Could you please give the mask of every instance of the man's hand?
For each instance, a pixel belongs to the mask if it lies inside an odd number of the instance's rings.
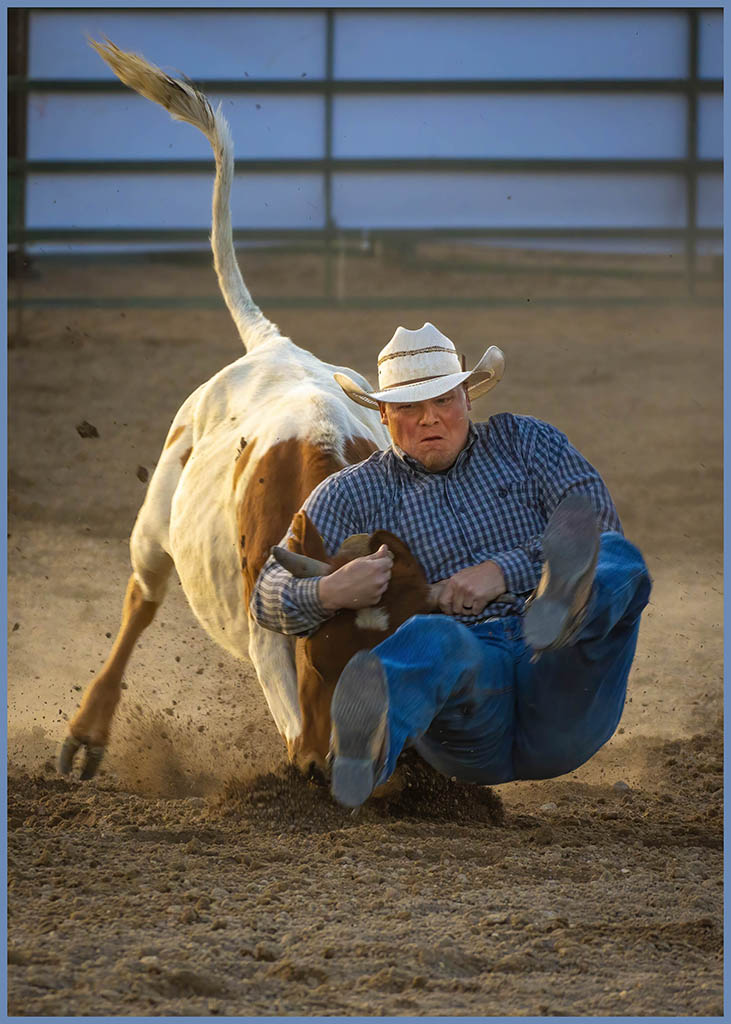
[[[378,550],[370,555],[354,559],[331,574],[321,578],[319,585],[319,598],[325,610],[331,613],[346,608],[353,609],[377,605],[389,583],[394,557],[386,545],[382,544]]]
[[[486,606],[505,592],[506,588],[505,580],[501,569],[494,561],[487,561],[464,569],[450,578],[434,585],[440,588],[438,599],[439,610],[446,614],[459,615],[480,615]]]

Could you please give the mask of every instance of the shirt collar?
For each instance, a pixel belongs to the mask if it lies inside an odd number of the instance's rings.
[[[417,474],[430,476],[437,475],[450,475],[461,467],[469,457],[470,452],[473,447],[478,435],[474,425],[470,420],[466,443],[453,464],[448,470],[436,473],[432,473],[417,460],[402,450],[395,442],[391,441],[391,449],[401,463]]]

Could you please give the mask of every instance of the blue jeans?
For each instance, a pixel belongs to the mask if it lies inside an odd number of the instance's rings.
[[[483,622],[469,628],[447,615],[416,615],[374,649],[384,665],[389,689],[389,736],[386,760],[379,782],[389,778],[404,747],[411,744],[439,773],[468,782],[493,785],[514,780],[551,778],[569,772],[588,760],[614,734],[624,706],[627,681],[636,646],[640,616],[648,600],[652,584],[640,551],[617,532],[603,533],[591,599],[581,629],[570,646],[543,653],[535,663],[522,635],[522,617],[515,616]]]

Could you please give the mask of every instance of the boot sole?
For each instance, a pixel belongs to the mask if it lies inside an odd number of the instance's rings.
[[[542,539],[542,547],[550,572],[546,589],[528,608],[524,617],[524,635],[527,643],[536,650],[544,650],[557,644],[573,616],[577,589],[596,565],[599,546],[599,532],[593,507],[586,497],[578,495],[570,495],[559,505],[550,518]]]
[[[385,737],[388,706],[388,693],[385,674],[380,660],[368,651],[358,653],[348,662],[337,684],[331,705],[331,714],[334,757],[331,776],[331,794],[340,804],[350,807],[360,806],[371,794],[375,786],[377,760]]]

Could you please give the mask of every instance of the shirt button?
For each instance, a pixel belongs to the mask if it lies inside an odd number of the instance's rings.
[[[498,491],[498,495],[501,497],[506,497],[508,493],[507,489],[505,488],[500,488]]]

